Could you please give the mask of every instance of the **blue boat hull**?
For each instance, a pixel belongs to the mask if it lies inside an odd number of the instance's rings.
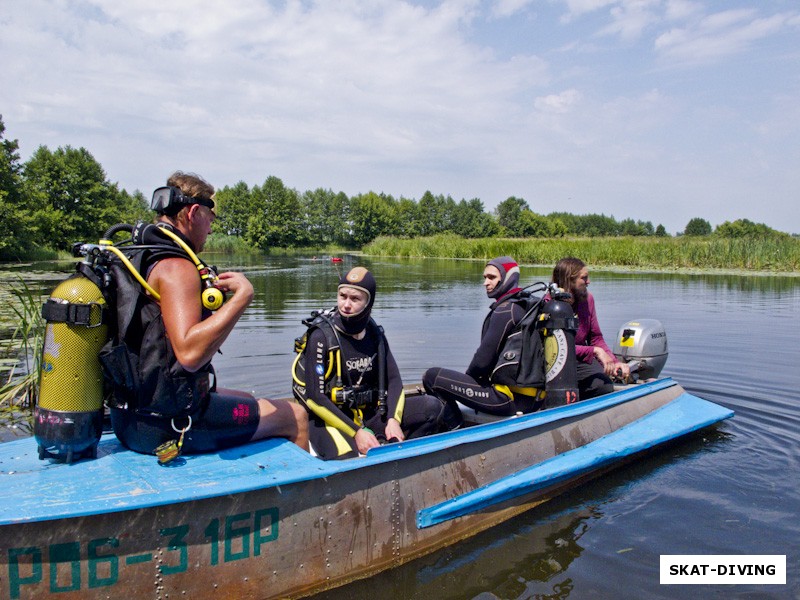
[[[398,565],[486,529],[544,501],[568,487],[668,441],[731,417],[732,411],[687,393],[674,381],[667,379],[639,385],[593,400],[374,449],[366,458],[324,463],[284,440],[267,440],[209,455],[182,457],[175,466],[160,467],[154,457],[126,452],[111,435],[101,439],[97,458],[69,465],[39,460],[33,439],[0,444],[0,483],[7,500],[0,513],[0,598],[87,598],[129,595],[138,599],[198,595],[205,598],[212,589],[224,597],[251,598],[296,597],[326,589]]]

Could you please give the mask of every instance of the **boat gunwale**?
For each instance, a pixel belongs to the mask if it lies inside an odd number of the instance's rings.
[[[544,427],[566,419],[574,419],[618,405],[675,386],[681,387],[669,377],[652,382],[644,383],[600,397],[539,412],[505,418],[454,431],[378,447],[370,451],[365,457],[343,461],[324,461],[308,454],[287,440],[264,440],[207,455],[206,461],[210,466],[216,460],[244,460],[252,464],[255,476],[244,471],[229,478],[223,487],[210,488],[195,486],[179,495],[161,489],[147,480],[147,472],[134,472],[132,467],[151,464],[140,461],[136,463],[115,459],[116,451],[98,455],[98,461],[104,457],[114,460],[142,482],[154,488],[154,493],[135,497],[123,496],[86,502],[82,510],[75,510],[74,504],[56,504],[48,506],[50,513],[20,518],[18,508],[10,515],[0,515],[0,526],[48,521],[102,514],[154,508],[161,506],[211,499],[329,477],[396,461],[404,461],[432,454],[447,448],[481,442],[492,439],[502,446],[504,437],[529,429]],[[277,449],[293,461],[305,461],[305,467],[282,469],[262,466],[253,458],[274,453]],[[65,472],[84,462],[71,465],[54,464],[46,465],[30,475],[33,483],[46,483],[35,478],[47,471]],[[1,445],[32,445],[31,439],[14,441]],[[152,461],[153,469],[163,469],[148,455],[136,455]],[[13,472],[5,472],[4,476],[14,476]],[[241,456],[243,449],[250,452]],[[266,481],[261,474],[269,475]]]

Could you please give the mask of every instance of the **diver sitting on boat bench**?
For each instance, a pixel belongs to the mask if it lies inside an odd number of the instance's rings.
[[[381,327],[370,317],[376,294],[376,283],[372,274],[364,267],[355,267],[339,279],[336,308],[313,313],[313,318],[303,322],[310,328],[296,342],[297,357],[292,368],[293,381],[292,386],[295,397],[305,405],[310,414],[309,433],[312,447],[319,457],[327,460],[356,457],[385,442],[400,441],[439,432],[443,403],[437,398],[423,394],[406,398],[399,371]]]
[[[504,256],[490,260],[486,265],[483,274],[487,296],[495,300],[483,324],[480,344],[465,373],[439,367],[428,368],[423,377],[423,385],[426,392],[440,398],[446,402],[444,421],[446,426],[451,429],[459,428],[464,420],[457,403],[461,403],[478,411],[501,416],[510,416],[519,412],[530,413],[543,407],[544,389],[517,387],[513,381],[499,380],[504,378],[494,376],[493,371],[498,362],[506,338],[523,317],[526,311],[515,299],[517,292],[521,291],[518,285],[520,274],[519,266],[512,257]]]
[[[572,257],[566,257],[559,260],[553,269],[552,282],[562,289],[570,293],[571,298],[564,300],[571,304],[578,318],[579,324],[575,339],[575,351],[577,362],[577,373],[579,396],[582,400],[614,392],[613,376],[624,380],[630,376],[630,366],[625,362],[619,361],[604,339],[598,320],[593,296],[588,290],[590,281],[588,268],[582,260]]]
[[[129,247],[129,257],[141,264],[136,273],[118,263],[111,271],[116,277],[118,334],[102,358],[109,377],[116,383],[111,415],[115,434],[127,448],[142,453],[156,453],[157,448],[180,436],[176,449],[191,453],[211,452],[267,437],[284,437],[308,451],[308,417],[301,406],[284,400],[257,399],[248,393],[216,388],[211,361],[253,299],[253,286],[241,272],[222,272],[213,282],[214,289],[208,289],[207,268],[195,255],[203,249],[214,218],[214,187],[195,174],[176,172],[154,194],[152,207],[158,214],[156,224],[140,224],[134,232],[134,243],[140,234],[140,243]],[[208,297],[216,297],[217,303],[209,304]],[[229,296],[223,304],[221,294]]]

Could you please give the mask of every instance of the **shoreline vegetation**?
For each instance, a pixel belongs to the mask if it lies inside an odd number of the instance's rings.
[[[577,256],[595,269],[674,272],[723,271],[773,275],[800,275],[800,240],[786,236],[782,238],[725,238],[712,236],[649,237],[519,238],[492,238],[466,239],[455,235],[443,234],[424,238],[403,239],[391,237],[380,237],[362,248],[362,254],[386,257],[413,258],[442,258],[487,260],[496,256],[511,255],[519,262],[531,265],[552,266],[563,256]]]
[[[319,255],[354,254],[391,258],[429,258],[484,261],[497,256],[510,255],[522,264],[550,268],[563,256],[577,256],[597,270],[631,272],[655,272],[701,274],[731,273],[754,276],[800,276],[800,239],[787,236],[728,238],[716,236],[641,237],[473,238],[466,238],[453,234],[441,234],[427,237],[405,238],[381,236],[356,251],[333,243],[312,248],[271,248],[268,255]],[[21,262],[16,262],[13,269],[5,273],[0,263],[0,279],[6,287],[0,295],[0,424],[29,432],[32,406],[35,402],[38,368],[35,364],[40,352],[43,326],[39,311],[42,302],[41,291],[28,287],[19,271]],[[264,251],[235,236],[212,234],[205,251],[213,254],[264,256]],[[47,257],[57,262],[75,262],[66,252],[58,251],[56,257]]]
[[[213,233],[208,239],[205,250],[206,254],[235,255],[250,255],[361,254],[367,256],[407,258],[431,258],[473,260],[487,260],[497,256],[511,255],[519,262],[534,266],[550,267],[564,256],[576,256],[596,269],[620,271],[687,272],[731,272],[752,274],[800,276],[800,238],[787,236],[727,238],[714,235],[700,236],[656,237],[628,236],[534,238],[468,238],[448,233],[416,238],[381,236],[358,249],[348,248],[339,244],[324,244],[308,247],[273,247],[265,253],[261,248],[250,245],[242,237]],[[76,262],[69,252],[49,250],[20,260],[0,262],[0,270],[5,266],[12,266],[16,269],[35,262]]]

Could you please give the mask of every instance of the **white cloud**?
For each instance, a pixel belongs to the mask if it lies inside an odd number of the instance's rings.
[[[561,114],[569,112],[572,107],[580,100],[580,93],[574,89],[570,89],[560,93],[537,98],[534,105],[536,109],[544,112],[559,113]]]
[[[503,0],[488,4],[473,0],[286,1],[238,0],[224,3],[208,0],[67,3],[59,0],[10,0],[0,17],[0,56],[6,83],[0,87],[0,108],[9,138],[19,138],[24,159],[39,145],[86,147],[125,189],[151,189],[175,168],[197,171],[221,187],[242,180],[255,185],[271,174],[302,190],[323,186],[353,194],[371,189],[416,198],[427,189],[457,197],[480,197],[488,208],[511,194],[529,199],[585,198],[571,210],[590,213],[601,198],[604,212],[664,222],[672,232],[684,226],[688,216],[666,209],[671,196],[686,195],[689,207],[702,203],[701,176],[732,197],[746,196],[751,185],[740,178],[754,155],[774,173],[797,156],[784,132],[798,132],[798,112],[777,109],[800,105],[800,91],[787,83],[796,70],[790,54],[800,52],[791,35],[799,22],[797,13],[771,14],[767,8],[734,0],[731,9],[709,13],[714,4],[700,0]],[[780,70],[760,73],[759,87],[745,90],[735,107],[726,87],[713,87],[693,65],[698,58],[716,61],[715,77],[723,83],[732,57],[744,50],[759,52],[760,61]],[[779,192],[759,191],[779,202],[800,185],[796,169],[786,169]],[[731,125],[746,120],[753,139],[736,144]],[[664,199],[660,206],[630,204],[649,194]],[[714,210],[729,211],[721,220],[739,218],[733,201]],[[704,114],[693,108],[701,96],[712,108]],[[771,53],[765,40],[782,47]],[[735,148],[718,158],[718,148]],[[683,69],[662,69],[665,62]]]
[[[755,10],[740,9],[716,13],[689,23],[683,27],[676,27],[657,37],[654,44],[655,49],[670,59],[690,63],[706,63],[746,51],[756,42],[785,31],[796,15],[778,14],[767,17],[759,17]]]
[[[493,16],[500,18],[509,17],[514,15],[523,10],[535,2],[533,0],[495,0],[491,11]]]
[[[617,4],[610,9],[610,15],[613,21],[599,32],[606,35],[611,34],[619,35],[623,40],[632,40],[640,37],[646,29],[659,21],[661,16],[655,10],[660,8],[661,0],[627,0]]]
[[[612,5],[616,5],[620,0],[564,0],[565,4],[567,5],[568,11],[567,19],[571,19]]]

